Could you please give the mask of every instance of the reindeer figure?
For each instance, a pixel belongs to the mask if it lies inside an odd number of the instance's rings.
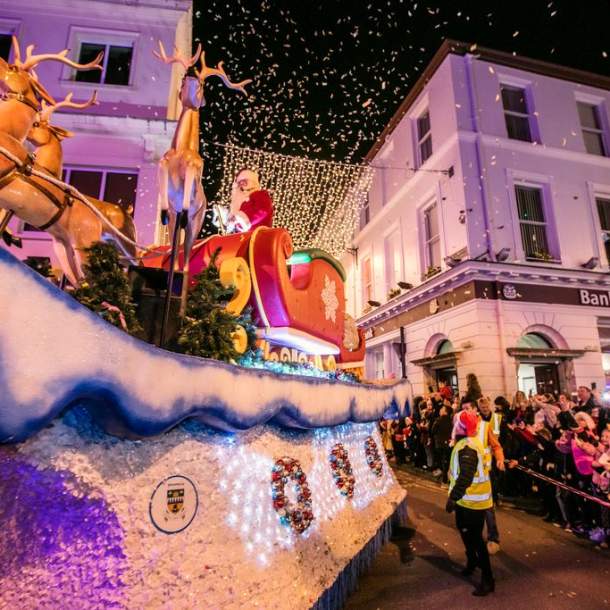
[[[55,54],[32,55],[33,45],[27,47],[25,60],[23,62],[17,38],[13,35],[12,42],[14,51],[15,63],[10,65],[0,57],[0,96],[2,100],[0,107],[0,146],[7,149],[21,160],[22,166],[31,161],[23,142],[39,110],[41,99],[51,104],[55,103],[52,97],[38,80],[33,68],[43,61],[58,61],[77,69],[100,69],[101,54],[89,64],[79,64],[66,58],[67,49]],[[14,212],[0,210],[0,234],[7,244],[20,246],[20,240],[14,237],[6,228]],[[14,163],[0,154],[0,189],[5,185],[16,168]]]
[[[33,69],[42,61],[55,60],[78,69],[100,68],[101,53],[94,61],[87,64],[79,64],[66,58],[67,49],[55,54],[32,55],[33,45],[27,46],[26,57],[22,62],[17,39],[13,38],[15,53],[15,63],[10,65],[0,59],[0,91],[5,99],[0,104],[0,146],[20,161],[19,164],[0,153],[0,208],[16,215],[27,223],[48,231],[53,238],[54,248],[66,277],[73,285],[77,285],[83,276],[82,266],[85,256],[84,250],[102,235],[102,220],[82,202],[73,199],[68,191],[32,174],[33,160],[23,145],[23,141],[31,129],[42,100],[54,106],[55,101],[38,81]]]
[[[73,133],[60,127],[50,124],[52,114],[60,108],[84,109],[93,105],[97,104],[97,90],[88,101],[81,103],[72,102],[73,92],[69,93],[63,101],[53,104],[42,101],[42,109],[37,120],[27,136],[27,140],[36,147],[35,152],[35,168],[42,170],[57,178],[61,178],[63,166],[63,152],[61,142],[66,138],[73,137]],[[101,212],[114,227],[133,241],[137,241],[136,228],[132,216],[119,205],[89,197],[89,201]],[[92,215],[82,210],[83,222],[81,231],[92,231],[94,241],[101,239],[112,240],[116,242],[130,260],[134,260],[137,255],[135,245],[122,240],[116,234],[109,232],[106,226],[102,225],[102,234],[97,236],[96,230],[99,225],[95,221],[91,225]],[[79,201],[75,205],[82,205]]]
[[[187,288],[190,252],[194,241],[201,230],[207,203],[202,186],[203,160],[199,152],[199,109],[205,105],[204,90],[205,80],[212,76],[219,77],[228,88],[247,94],[245,87],[251,80],[245,80],[238,83],[231,82],[224,70],[222,61],[214,69],[205,65],[205,55],[199,46],[194,56],[190,58],[184,57],[176,47],[172,56],[167,56],[163,45],[159,40],[159,52],[154,52],[155,56],[167,64],[180,63],[186,72],[181,85],[180,94],[182,109],[170,148],[159,162],[159,196],[158,200],[163,224],[167,224],[169,210],[170,236],[182,227],[185,231],[183,251],[184,255],[183,276],[183,296],[182,303],[184,307]],[[201,71],[194,67],[200,57],[201,63]]]

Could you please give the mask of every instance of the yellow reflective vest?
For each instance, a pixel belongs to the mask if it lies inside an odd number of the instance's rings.
[[[492,491],[489,476],[489,468],[485,463],[485,456],[484,449],[480,440],[476,437],[462,437],[455,445],[451,454],[449,472],[449,494],[450,494],[459,476],[459,453],[466,445],[477,452],[478,459],[477,470],[471,484],[467,489],[464,495],[456,504],[466,508],[478,510],[484,510],[493,507]]]
[[[491,421],[493,434],[497,437],[501,436],[500,435],[501,428],[502,414],[500,413],[493,413],[492,416]]]
[[[482,419],[479,421],[478,437],[483,447],[485,456],[485,463],[488,469],[491,469],[492,465],[492,450],[489,444],[489,436],[488,436],[490,425],[493,433],[497,438],[500,433],[500,427],[502,416],[500,413],[493,413],[489,422]]]

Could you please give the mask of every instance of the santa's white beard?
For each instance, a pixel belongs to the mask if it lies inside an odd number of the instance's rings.
[[[242,204],[248,199],[250,195],[255,189],[251,189],[243,190],[236,186],[232,190],[230,210],[234,214],[240,211]]]

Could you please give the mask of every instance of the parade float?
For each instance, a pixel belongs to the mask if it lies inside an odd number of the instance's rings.
[[[143,265],[172,275],[174,267],[184,270],[183,296],[210,264],[218,264],[221,280],[235,289],[226,308],[237,314],[250,306],[262,352],[271,359],[312,361],[305,370],[330,369],[316,376],[283,373],[176,353],[150,345],[113,326],[3,250],[0,254],[0,483],[2,494],[0,540],[0,591],[3,605],[25,608],[55,608],[68,602],[79,608],[334,608],[340,605],[404,511],[406,497],[387,464],[376,422],[388,409],[400,410],[408,398],[405,384],[383,387],[341,380],[331,369],[362,362],[365,341],[345,315],[344,272],[334,257],[316,248],[293,250],[290,233],[281,227],[250,226],[239,232],[196,241],[203,194],[200,190],[202,165],[194,138],[184,138],[185,124],[192,130],[202,101],[205,77],[214,74],[234,88],[221,66],[187,72],[182,87],[183,115],[173,145],[161,162],[161,212],[167,212],[174,247],[140,248],[134,232],[120,231],[127,223],[48,172],[22,145],[36,122],[39,128],[43,103],[57,105],[32,72],[40,61],[57,60],[79,69],[95,69],[97,61],[83,66],[66,59],[66,53],[21,57],[16,43],[15,64],[0,63],[4,99],[0,104],[0,206],[7,217],[13,214],[50,232],[58,244],[68,280],[78,286],[87,263],[82,250],[106,232],[114,236],[129,257],[129,245],[138,250]],[[191,70],[198,58],[169,58],[160,47],[159,59],[182,62]]]

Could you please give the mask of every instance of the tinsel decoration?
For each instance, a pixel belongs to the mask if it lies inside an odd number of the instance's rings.
[[[336,443],[333,447],[329,456],[329,461],[332,473],[335,483],[341,494],[345,496],[349,499],[353,498],[355,483],[355,478],[353,474],[351,463],[347,451],[342,443]]]
[[[369,467],[377,477],[381,477],[383,470],[383,464],[377,444],[372,436],[368,436],[365,441],[365,450],[366,460]]]
[[[304,532],[311,525],[313,518],[311,494],[306,476],[297,460],[289,457],[284,457],[277,460],[272,468],[271,481],[273,505],[280,518],[280,522],[284,525],[289,526],[299,534]],[[297,500],[295,504],[289,500],[285,492],[285,488],[292,481]]]

